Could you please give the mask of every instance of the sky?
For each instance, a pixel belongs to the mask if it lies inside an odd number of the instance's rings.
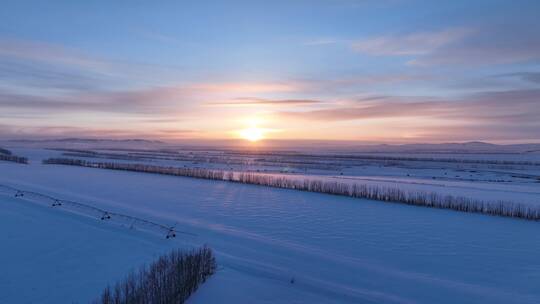
[[[140,138],[170,141],[231,139],[266,140],[338,140],[386,143],[487,141],[497,143],[540,142],[540,1],[480,1],[336,0],[316,1],[47,1],[3,0],[0,14],[0,139],[85,137],[90,138]]]

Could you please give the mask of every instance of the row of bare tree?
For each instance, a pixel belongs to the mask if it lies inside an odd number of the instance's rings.
[[[25,164],[28,164],[28,160],[26,157],[22,157],[14,155],[13,155],[11,151],[3,148],[0,148],[0,161],[7,161]]]
[[[486,201],[459,196],[438,194],[434,192],[406,191],[398,188],[361,184],[344,183],[335,181],[311,179],[303,179],[248,172],[234,174],[230,171],[215,170],[196,168],[179,168],[140,164],[110,163],[100,163],[74,159],[48,159],[43,163],[54,164],[73,165],[100,168],[162,174],[228,181],[289,189],[361,198],[373,200],[436,208],[458,210],[456,211],[479,213],[532,220],[540,220],[540,204],[535,205],[505,201]]]
[[[183,252],[179,250],[175,250],[167,254],[160,257],[148,266],[143,266],[137,271],[133,271],[122,280],[118,282],[113,286],[109,286],[104,289],[100,297],[93,304],[177,304],[184,303],[192,293],[196,291],[200,284],[204,283],[216,270],[216,263],[215,258],[211,249],[206,246],[189,252]]]
[[[377,155],[364,155],[361,154],[357,155],[332,155],[331,158],[335,160],[346,160],[350,161],[357,160],[392,161],[404,161],[427,162],[441,162],[450,163],[473,164],[509,165],[519,165],[540,166],[540,162],[536,161],[516,160],[494,159],[463,158],[433,157],[419,157],[399,156]],[[299,157],[307,157],[315,159],[325,159],[329,157],[326,155],[312,155],[306,154]]]
[[[0,156],[1,154],[8,155],[12,155],[12,152],[10,150],[2,148],[0,148]]]
[[[352,184],[333,181],[315,180],[311,180],[307,179],[303,180],[293,179],[281,176],[262,175],[255,173],[239,173],[236,181],[243,183],[262,185],[290,189],[347,196],[389,202],[404,203],[404,204],[455,210],[465,212],[481,213],[509,217],[513,217],[531,220],[540,220],[540,205],[535,205],[505,201],[498,201],[494,202],[486,201],[459,196],[439,194],[434,192],[410,191],[406,191],[398,188],[377,186],[362,184]]]
[[[104,162],[94,162],[80,159],[58,158],[52,158],[43,160],[43,164],[52,164],[71,165],[89,167],[106,169],[119,170],[153,173],[200,178],[207,179],[223,180],[225,175],[225,171],[217,170],[212,170],[200,168],[167,167],[143,164]]]

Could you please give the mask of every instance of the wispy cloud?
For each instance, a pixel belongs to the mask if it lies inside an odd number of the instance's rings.
[[[24,138],[47,138],[70,137],[110,138],[127,138],[134,135],[133,131],[120,130],[105,128],[88,128],[69,126],[54,125],[52,126],[31,126],[7,125],[0,130],[0,134],[7,138],[15,139]]]
[[[19,110],[23,112],[34,111],[40,111],[46,116],[50,112],[93,112],[163,114],[174,112],[185,112],[202,104],[225,105],[240,105],[313,104],[319,101],[303,99],[292,99],[274,100],[251,97],[227,99],[223,102],[208,103],[208,101],[239,94],[292,92],[298,89],[294,84],[254,82],[242,83],[200,83],[182,84],[171,86],[156,86],[145,88],[129,90],[99,90],[71,92],[67,94],[56,94],[52,95],[40,94],[35,95],[10,92],[0,88],[0,109],[5,108]]]
[[[531,27],[515,25],[484,27],[474,29],[466,28],[453,28],[432,32],[420,32],[402,35],[386,35],[362,40],[352,43],[353,50],[365,54],[376,56],[403,56],[414,57],[406,63],[411,66],[458,65],[467,65],[506,64],[540,59],[540,31]]]
[[[200,91],[211,93],[232,93],[236,94],[257,93],[266,93],[289,92],[299,91],[304,88],[304,84],[292,82],[226,82],[222,83],[216,82],[210,82],[206,83],[196,83],[189,85],[190,89]]]
[[[320,46],[337,44],[344,41],[339,39],[329,38],[318,38],[320,39],[316,39],[310,40],[305,42],[304,45],[311,46]]]
[[[165,34],[160,32],[154,31],[147,29],[139,29],[134,31],[135,33],[144,38],[156,41],[162,43],[179,45],[186,44],[185,40],[182,40],[174,36]]]
[[[51,113],[68,112],[76,113],[85,112],[138,113],[150,113],[171,111],[166,106],[182,101],[182,96],[185,96],[183,91],[179,89],[169,88],[153,88],[148,90],[130,91],[96,92],[91,92],[54,96],[30,95],[20,94],[0,93],[0,108],[8,108],[23,111],[35,111],[42,112],[45,116]]]
[[[0,57],[8,57],[53,64],[59,64],[72,66],[76,66],[87,69],[98,70],[105,70],[110,68],[110,65],[106,61],[98,60],[79,51],[61,46],[48,43],[20,40],[0,40]]]
[[[162,65],[144,62],[125,61],[116,59],[104,58],[87,53],[78,49],[56,44],[24,40],[0,39],[0,77],[6,85],[28,89],[38,88],[42,90],[68,90],[117,89],[121,86],[126,87],[145,85],[162,85],[166,83],[179,82],[178,76],[182,69],[174,65]]]
[[[311,105],[320,103],[322,102],[318,100],[304,99],[268,99],[252,97],[240,97],[229,100],[216,102],[211,102],[207,103],[208,105],[225,106],[245,106],[276,105],[280,106],[285,105]]]
[[[281,111],[276,114],[285,121],[300,122],[299,125],[322,126],[329,128],[346,125],[359,132],[364,132],[363,136],[377,136],[393,140],[437,141],[444,140],[510,140],[519,141],[540,140],[540,89],[524,90],[492,91],[473,94],[451,100],[447,99],[424,97],[411,97],[375,96],[375,98],[362,98],[320,109],[304,111]],[[354,132],[347,135],[354,138]],[[400,133],[405,137],[400,139]],[[346,128],[342,132],[348,132]]]
[[[464,38],[473,32],[468,29],[459,28],[455,29],[448,29],[436,32],[423,32],[404,35],[394,35],[382,36],[354,42],[352,46],[355,51],[371,55],[381,56],[408,55],[423,55],[428,54],[439,48],[456,42]]]
[[[58,124],[52,124],[41,126],[33,126],[0,124],[0,137],[16,139],[20,137],[29,138],[53,138],[74,137],[97,138],[155,138],[168,139],[191,138],[195,137],[204,133],[202,130],[175,128],[161,128],[137,129],[117,127],[113,126],[109,127],[101,126],[75,126]]]
[[[445,110],[436,106],[431,102],[409,102],[403,103],[388,101],[383,102],[364,104],[360,103],[355,105],[343,106],[335,108],[331,108],[307,111],[301,111],[293,112],[289,111],[280,113],[283,117],[307,120],[314,120],[327,122],[330,121],[343,121],[389,117],[398,117],[427,116],[437,114]]]
[[[82,72],[70,68],[39,64],[22,60],[0,60],[0,79],[5,86],[10,85],[27,89],[29,88],[44,91],[58,90],[71,91],[86,91],[106,88],[109,83],[105,79],[87,71]]]
[[[508,73],[496,75],[495,77],[500,78],[516,78],[533,83],[538,84],[540,84],[540,72],[516,72],[512,73]]]
[[[540,59],[540,30],[526,26],[508,25],[509,26],[489,27],[480,29],[464,39],[448,45],[436,49],[424,56],[420,56],[408,62],[409,65],[420,66],[447,65],[467,65],[471,66],[508,64],[531,61]]]
[[[341,121],[383,118],[414,117],[421,117],[433,119],[449,119],[467,121],[498,121],[502,124],[507,123],[539,123],[537,119],[540,115],[540,90],[512,90],[514,91],[486,92],[474,94],[455,100],[444,100],[429,98],[416,97],[417,101],[410,101],[410,98],[394,97],[385,97],[381,100],[373,99],[361,100],[349,103],[348,106],[341,106],[323,109],[307,111],[284,111],[280,113],[284,117],[307,120],[330,121]]]

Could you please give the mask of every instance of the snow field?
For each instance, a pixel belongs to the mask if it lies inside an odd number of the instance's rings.
[[[0,164],[0,183],[19,187],[67,199],[92,203],[97,207],[162,223],[176,224],[179,229],[193,233],[196,237],[184,236],[176,241],[189,245],[207,244],[216,251],[219,272],[192,297],[190,303],[206,303],[218,300],[227,303],[359,303],[537,303],[540,297],[537,287],[540,277],[540,262],[536,259],[540,246],[540,237],[537,232],[538,223],[519,220],[392,204],[305,192],[207,180],[85,168],[34,164],[22,167],[12,164]]]

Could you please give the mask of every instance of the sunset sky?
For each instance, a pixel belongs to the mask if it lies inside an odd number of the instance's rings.
[[[71,137],[138,138],[169,140],[194,139],[235,139],[350,140],[392,143],[464,141],[478,140],[503,143],[540,142],[540,38],[539,1],[410,1],[404,0],[248,1],[12,1],[6,0],[0,10],[0,138],[50,138]]]

